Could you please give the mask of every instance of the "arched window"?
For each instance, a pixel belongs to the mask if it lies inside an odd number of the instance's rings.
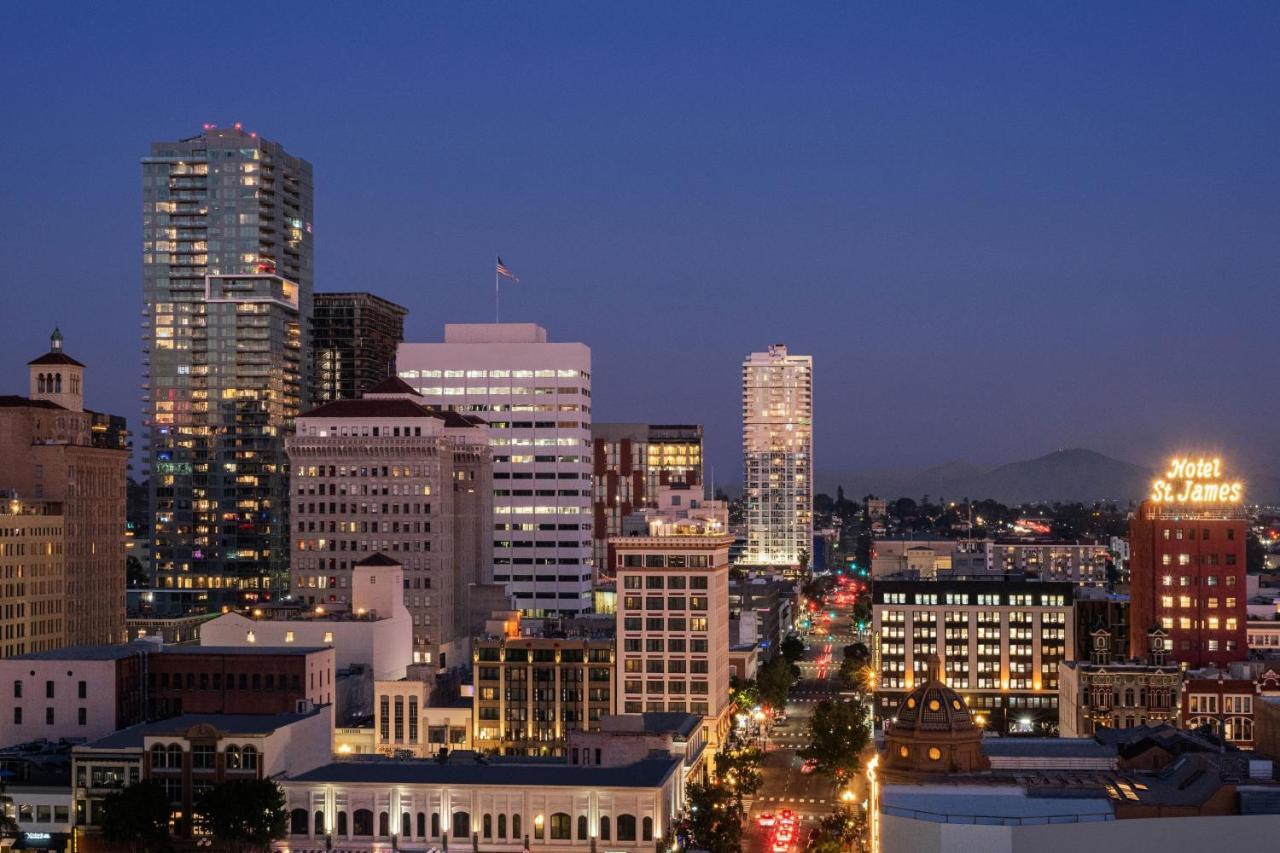
[[[225,768],[229,770],[237,770],[241,768],[241,754],[239,748],[234,745],[229,745],[225,751]]]
[[[653,821],[651,817],[647,816],[642,819],[642,841],[653,841]]]
[[[610,825],[610,819],[607,815],[600,818],[600,839],[606,841],[611,840]]]
[[[617,841],[636,841],[636,820],[634,815],[628,814],[622,814],[617,817]]]
[[[150,750],[152,770],[167,767],[167,754],[165,748],[162,744],[155,744]]]
[[[291,811],[290,824],[290,833],[294,835],[306,835],[308,830],[308,815],[305,809],[298,808]]]
[[[62,390],[61,385],[62,385],[61,376],[60,372],[55,374],[55,383],[54,381],[55,388],[54,393],[61,393]]]
[[[1135,691],[1131,688],[1127,688],[1124,694],[1126,707],[1135,707]]]
[[[471,834],[469,813],[464,811],[458,811],[453,813],[451,822],[453,838],[468,838]]]
[[[403,812],[400,825],[400,836],[407,838],[412,836],[412,818],[410,812]]]
[[[584,815],[579,815],[577,822],[577,836],[578,840],[587,840],[588,836],[588,818]]]
[[[506,835],[507,823],[505,814],[499,814],[497,817],[497,837],[500,839],[505,839]]]
[[[517,840],[521,838],[521,816],[518,814],[512,814],[512,838]]]
[[[170,744],[167,749],[168,755],[168,767],[173,768],[181,768],[183,765],[183,750],[180,744]]]
[[[373,836],[373,814],[371,810],[365,809],[357,809],[353,814],[353,835],[358,836]]]
[[[432,813],[431,818],[431,837],[435,838],[440,836],[440,818],[438,813]]]
[[[245,745],[241,752],[243,770],[257,770],[258,766],[258,752],[255,746]]]
[[[316,837],[323,837],[325,834],[324,813],[321,809],[314,812],[313,829],[313,835]]]
[[[550,817],[550,838],[553,840],[567,840],[571,839],[571,831],[572,827],[570,814],[564,813],[553,813]]]
[[[42,394],[45,393],[45,378],[44,374],[38,374],[37,381],[37,391]]]
[[[417,828],[417,832],[416,834],[418,838],[425,838],[427,834],[426,815],[424,812],[418,812],[416,820]]]
[[[348,819],[346,811],[340,811],[337,815],[337,835],[346,837],[348,834]]]
[[[385,837],[390,835],[390,821],[388,812],[383,811],[379,813],[378,834],[381,837]]]
[[[485,839],[491,839],[493,827],[491,814],[485,813],[482,818],[482,834]]]

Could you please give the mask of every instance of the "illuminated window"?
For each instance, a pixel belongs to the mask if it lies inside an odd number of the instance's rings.
[[[909,748],[904,745],[899,747],[899,753],[900,757],[905,758],[909,757]]]
[[[930,747],[928,751],[928,756],[930,760],[935,761],[939,761],[941,758],[941,750],[937,747]]]
[[[1181,617],[1179,620],[1179,627],[1184,630],[1191,630],[1191,619],[1187,617]]]
[[[1172,608],[1174,605],[1174,601],[1173,596],[1162,596],[1161,601],[1162,607],[1167,608]]]

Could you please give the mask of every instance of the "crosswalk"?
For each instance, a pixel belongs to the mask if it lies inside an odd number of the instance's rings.
[[[784,804],[812,804],[823,805],[827,803],[828,799],[821,799],[797,797],[775,796],[771,797],[756,797],[754,801],[756,804],[766,802]]]

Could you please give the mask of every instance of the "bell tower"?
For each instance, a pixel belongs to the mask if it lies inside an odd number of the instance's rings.
[[[29,398],[33,400],[45,400],[56,404],[67,410],[78,412],[83,411],[84,392],[83,385],[84,365],[63,352],[63,338],[59,329],[55,328],[50,337],[50,350],[44,355],[29,362]]]

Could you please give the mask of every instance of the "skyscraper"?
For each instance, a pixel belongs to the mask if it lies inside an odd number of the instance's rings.
[[[813,424],[812,357],[789,354],[785,345],[771,345],[765,353],[752,353],[743,363],[743,438],[747,532],[747,546],[742,562],[749,565],[798,566],[809,557],[812,547],[812,428]]]
[[[494,508],[494,583],[508,584],[518,608],[532,616],[579,613],[591,609],[591,398],[590,349],[583,343],[548,343],[546,330],[534,324],[446,324],[444,343],[402,343],[397,356],[398,374],[433,406],[488,420],[493,448]]]
[[[314,293],[313,330],[314,375],[310,397],[313,406],[339,399],[358,399],[361,394],[394,374],[396,351],[404,336],[404,319],[407,309],[369,292]]]
[[[211,602],[238,605],[264,600],[288,588],[287,465],[283,441],[308,394],[313,275],[312,165],[237,125],[226,130],[207,125],[200,135],[173,142],[156,142],[143,162],[144,361],[148,392],[145,398],[155,585],[164,588],[209,588]]]

